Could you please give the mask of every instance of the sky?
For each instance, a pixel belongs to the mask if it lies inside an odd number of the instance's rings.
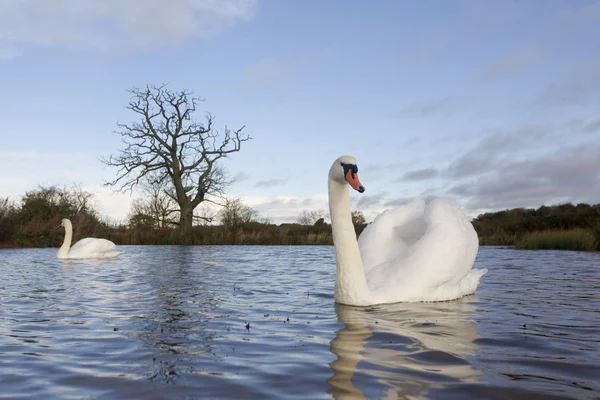
[[[365,194],[351,193],[353,208],[363,211],[369,221],[382,210],[419,198],[450,197],[459,202],[471,217],[487,211],[573,202],[600,203],[600,1],[568,0],[523,1],[385,0],[179,0],[166,7],[163,0],[53,0],[0,0],[0,196],[18,201],[24,193],[41,185],[79,185],[94,193],[99,213],[113,221],[124,220],[137,193],[123,195],[102,184],[115,178],[117,170],[104,166],[99,159],[122,148],[116,122],[130,123],[137,119],[127,108],[129,88],[166,83],[171,90],[188,89],[204,99],[200,111],[215,115],[217,130],[242,127],[253,138],[222,164],[235,179],[226,195],[239,198],[274,223],[293,222],[301,211],[327,210],[327,173],[334,159],[347,154],[356,157]]]

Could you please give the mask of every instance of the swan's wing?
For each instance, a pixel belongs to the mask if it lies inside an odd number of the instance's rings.
[[[371,268],[367,275],[369,287],[384,301],[433,301],[454,299],[474,292],[481,276],[487,271],[483,270],[471,271],[479,247],[477,233],[457,203],[447,199],[435,199],[427,205],[423,217],[426,229],[421,237],[394,258],[390,258],[382,263]]]
[[[116,246],[113,242],[106,239],[98,238],[84,238],[79,241],[70,248],[68,255],[70,258],[81,257],[85,257],[96,256],[101,255],[105,253],[113,252],[116,250]]]
[[[387,210],[377,216],[374,221],[365,228],[359,237],[358,243],[365,272],[368,274],[371,268],[386,261],[396,259],[422,236],[427,227],[424,219],[425,203],[422,199],[396,208]]]

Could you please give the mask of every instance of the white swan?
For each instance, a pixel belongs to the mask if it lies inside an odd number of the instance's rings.
[[[337,303],[359,306],[389,303],[427,301],[442,301],[456,299],[475,292],[481,276],[486,273],[487,269],[471,269],[479,247],[477,234],[457,203],[439,197],[428,204],[421,200],[381,213],[362,233],[357,241],[351,216],[348,184],[360,193],[365,191],[358,178],[358,170],[355,158],[350,156],[342,156],[335,161],[330,169],[328,182],[329,204],[336,258],[336,277],[334,298]]]
[[[92,238],[85,238],[80,240],[71,247],[72,235],[72,222],[68,219],[62,219],[60,227],[61,226],[65,228],[65,235],[63,243],[57,254],[57,259],[65,259],[100,258],[110,258],[115,257],[123,252],[116,251],[116,246],[113,242],[106,239]]]

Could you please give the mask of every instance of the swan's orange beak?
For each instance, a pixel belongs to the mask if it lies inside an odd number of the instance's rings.
[[[357,174],[358,173],[354,173],[350,168],[346,173],[345,178],[352,188],[356,190],[360,193],[363,193],[365,190],[364,186],[361,184]]]

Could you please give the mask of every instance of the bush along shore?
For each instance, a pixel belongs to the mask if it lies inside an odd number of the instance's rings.
[[[562,250],[600,251],[600,204],[593,205],[583,204],[562,204],[553,206],[542,206],[536,209],[528,209],[520,208],[478,215],[472,222],[479,236],[481,245],[490,245],[513,246],[518,249],[539,250],[551,249]]]

